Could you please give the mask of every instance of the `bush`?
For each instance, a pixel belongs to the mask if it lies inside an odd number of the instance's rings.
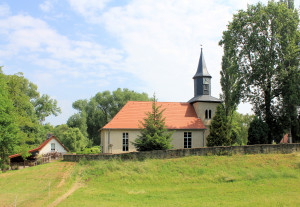
[[[99,147],[100,146],[93,146],[95,147],[87,148],[85,148],[81,151],[75,153],[77,154],[97,154],[101,153],[101,151]]]
[[[269,129],[267,124],[260,118],[255,117],[253,121],[250,124],[250,126],[248,132],[248,143],[249,145],[260,144],[267,144],[268,142],[268,131]]]

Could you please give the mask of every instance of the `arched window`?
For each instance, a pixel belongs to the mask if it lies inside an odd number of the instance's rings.
[[[213,118],[212,117],[212,112],[213,111],[209,110],[209,119]]]
[[[205,119],[208,119],[208,110],[206,110],[205,113]]]

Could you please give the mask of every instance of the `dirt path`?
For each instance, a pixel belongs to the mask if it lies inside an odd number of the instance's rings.
[[[75,182],[71,188],[71,189],[68,190],[65,194],[58,198],[52,203],[49,205],[47,206],[50,207],[54,207],[56,206],[69,196],[79,188],[83,186],[83,184],[79,182]]]

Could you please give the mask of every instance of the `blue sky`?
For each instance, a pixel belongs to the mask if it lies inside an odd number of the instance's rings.
[[[43,94],[47,94],[56,99],[63,113],[57,117],[51,117],[45,120],[55,125],[64,123],[75,112],[72,108],[72,103],[79,99],[88,99],[97,93],[106,90],[112,91],[118,88],[126,88],[140,92],[147,92],[151,97],[154,91],[160,101],[176,101],[185,102],[193,97],[193,82],[192,78],[196,71],[201,44],[203,45],[204,55],[207,67],[212,77],[212,95],[218,97],[221,91],[219,80],[220,76],[222,48],[217,45],[233,14],[240,9],[246,9],[247,3],[252,4],[259,1],[253,0],[166,0],[162,1],[144,0],[44,0],[1,0],[0,5],[0,65],[4,66],[3,70],[7,74],[22,72],[26,78],[39,86],[38,90]],[[239,110],[244,113],[251,112],[250,106],[246,104],[241,106]],[[299,0],[294,2],[299,7]]]

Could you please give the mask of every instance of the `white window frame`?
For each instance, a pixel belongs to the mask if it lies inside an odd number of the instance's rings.
[[[192,148],[192,132],[184,132],[184,148]]]
[[[55,143],[51,143],[51,151],[55,151]]]
[[[123,132],[122,145],[122,151],[124,152],[129,151],[129,135],[128,137],[129,133],[127,132]]]

